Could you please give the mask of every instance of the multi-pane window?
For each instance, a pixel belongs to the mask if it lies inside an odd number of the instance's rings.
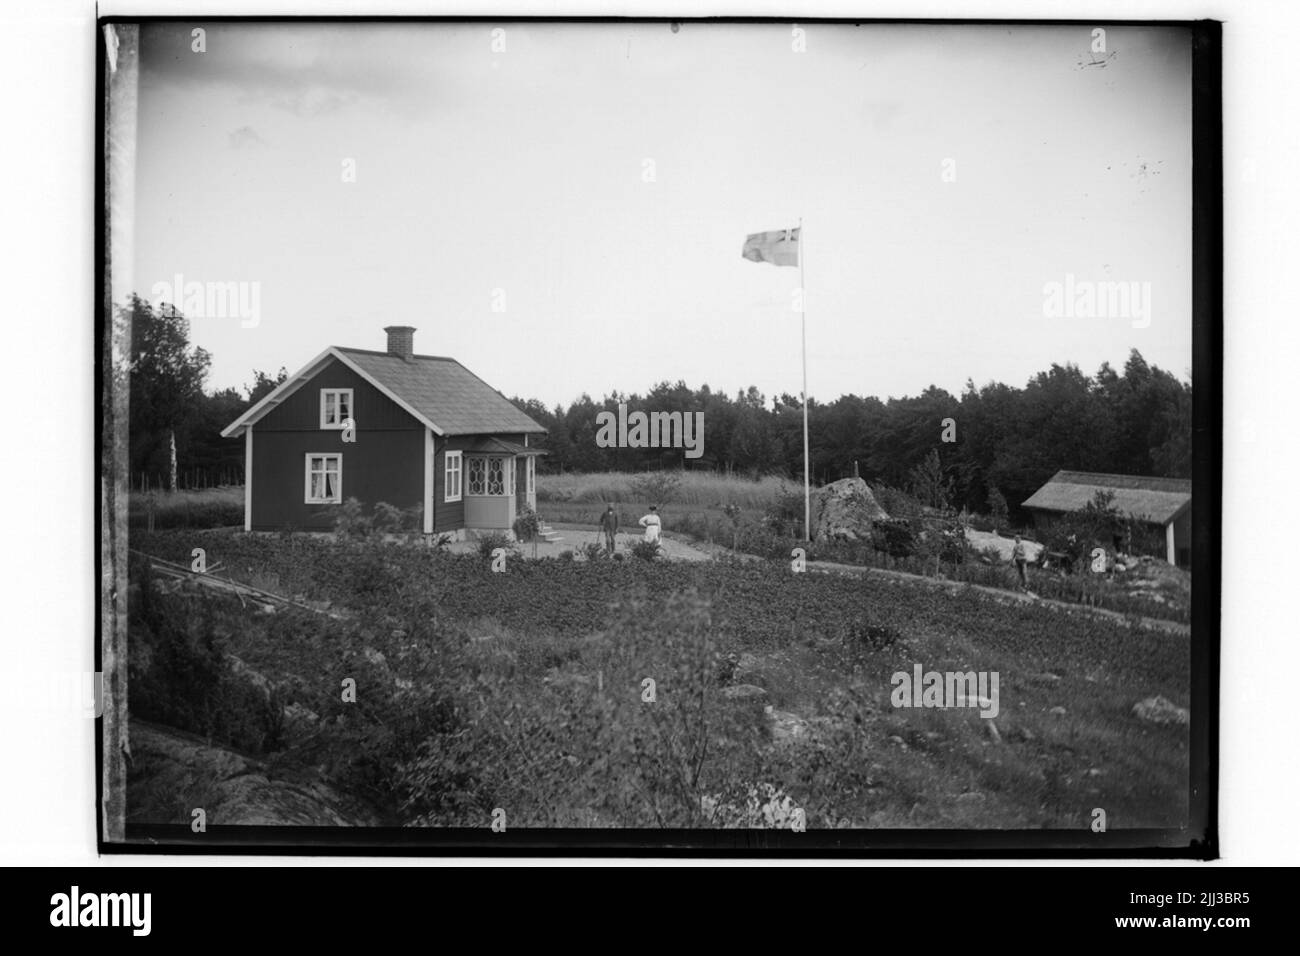
[[[531,495],[535,493],[535,457],[530,455],[526,457],[525,476],[525,490],[526,494]]]
[[[466,460],[466,493],[472,496],[481,496],[487,494],[487,463],[488,459],[479,457],[471,457]]]
[[[515,479],[514,458],[473,456],[465,458],[465,494],[473,496],[510,496],[515,494]]]
[[[353,416],[353,389],[322,389],[320,393],[320,427],[342,429],[347,421]]]
[[[506,472],[505,459],[499,458],[488,458],[487,463],[487,495],[492,496],[502,496],[506,494]]]
[[[453,502],[462,500],[462,482],[463,454],[459,451],[450,451],[445,453],[445,493],[444,498],[445,502]]]
[[[341,503],[341,454],[308,454],[306,458],[305,503]]]

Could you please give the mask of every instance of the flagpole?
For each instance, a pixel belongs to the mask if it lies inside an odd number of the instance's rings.
[[[811,543],[810,512],[810,493],[808,409],[806,348],[806,288],[804,268],[805,254],[804,238],[802,234],[802,216],[799,220],[799,258],[801,285],[800,303],[801,307],[801,349],[803,384],[803,425],[804,459],[805,511],[805,541]]]

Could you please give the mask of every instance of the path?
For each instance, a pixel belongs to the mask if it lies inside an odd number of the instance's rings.
[[[578,552],[586,545],[600,541],[595,530],[591,526],[556,523],[550,526],[561,538],[555,542],[536,541],[536,557],[557,557],[564,551]],[[665,556],[671,560],[695,562],[710,560],[710,556],[703,551],[675,537],[663,534],[660,542]],[[616,551],[630,556],[631,547],[642,539],[643,535],[639,532],[619,532],[616,536]],[[478,543],[474,541],[454,542],[447,548],[453,553],[472,553],[477,551]],[[531,558],[534,553],[534,542],[518,544],[525,557]]]

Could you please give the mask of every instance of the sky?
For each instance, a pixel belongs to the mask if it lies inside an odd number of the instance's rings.
[[[417,353],[453,356],[504,393],[566,404],[580,395],[643,392],[664,380],[733,393],[753,385],[769,397],[801,392],[799,270],[748,261],[739,254],[747,234],[802,225],[808,394],[825,402],[847,393],[885,398],[997,381],[1018,386],[1053,363],[1121,367],[1131,348],[1187,381],[1191,376],[1191,106],[1189,34],[1179,29],[1107,27],[1101,52],[1089,27],[765,24],[702,24],[680,24],[311,24],[153,23],[142,27],[134,236],[134,288],[147,299],[179,273],[188,282],[257,283],[257,324],[234,315],[192,317],[191,340],[212,354],[209,388],[251,385],[254,369],[295,371],[330,345],[384,349],[384,325],[414,325]],[[1052,313],[1045,305],[1049,283],[1147,283],[1151,306],[1147,318]],[[193,28],[204,28],[204,52],[194,52]]]

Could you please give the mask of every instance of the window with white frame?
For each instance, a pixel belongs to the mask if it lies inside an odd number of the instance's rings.
[[[530,455],[526,457],[525,474],[525,490],[526,494],[531,495],[535,493],[535,464],[536,460],[534,456]]]
[[[353,418],[353,389],[320,389],[320,428],[325,429],[342,429],[348,419]]]
[[[503,496],[507,494],[506,485],[506,459],[497,457],[487,459],[487,495],[492,496]]]
[[[450,502],[462,501],[463,453],[459,451],[449,451],[445,453],[444,484],[444,502]]]
[[[466,474],[466,493],[472,496],[482,496],[487,494],[487,459],[480,457],[468,457],[465,462]]]
[[[306,457],[305,476],[305,503],[312,504],[341,503],[342,499],[341,486],[341,476],[342,454],[314,454],[308,453]]]

